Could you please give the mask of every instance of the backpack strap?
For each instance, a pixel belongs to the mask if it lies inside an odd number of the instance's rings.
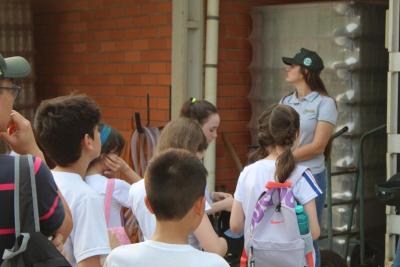
[[[15,235],[17,239],[19,237],[21,232],[20,227],[20,199],[19,201],[20,195],[20,156],[16,154],[14,161],[14,215]]]
[[[33,159],[31,155],[26,155],[24,156],[16,156],[15,169],[16,173],[15,180],[16,178],[15,184],[16,188],[14,197],[18,196],[15,200],[19,202],[19,205],[15,205],[15,208],[19,208],[18,212],[19,220],[15,217],[15,224],[18,224],[19,230],[16,226],[16,235],[22,232],[40,232],[38,205],[36,186],[36,182],[34,174],[34,168]]]
[[[250,229],[252,233],[254,229],[257,225],[258,225],[264,216],[266,208],[272,203],[272,192],[274,189],[271,190],[267,190],[263,191],[259,197],[253,212],[251,222]]]
[[[107,227],[109,227],[110,211],[111,202],[114,189],[115,185],[115,179],[108,179],[107,182],[106,189],[105,200],[104,204],[105,210],[106,223]]]
[[[14,216],[15,234],[16,240],[13,248],[5,250],[2,256],[3,260],[8,260],[25,251],[30,237],[30,233],[36,232],[40,232],[38,205],[36,187],[36,182],[34,174],[33,159],[31,155],[22,156],[16,155],[14,159]]]
[[[32,193],[32,197],[33,211],[35,228],[35,232],[40,232],[39,213],[38,208],[38,204],[37,191],[35,175],[34,170],[34,164],[32,155],[28,155],[25,157],[27,157],[29,169],[29,174],[31,185]]]

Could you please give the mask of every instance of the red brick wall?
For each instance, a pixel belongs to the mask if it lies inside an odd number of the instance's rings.
[[[217,144],[216,178],[217,176],[216,188],[233,192],[236,185],[236,181],[239,174],[229,153],[225,146],[221,137],[222,131],[234,147],[243,164],[247,155],[250,138],[247,126],[250,119],[250,105],[247,99],[247,96],[250,90],[250,75],[248,69],[249,64],[251,60],[251,49],[249,41],[247,39],[251,30],[251,22],[249,14],[250,4],[246,1],[237,1],[224,0],[220,1],[219,49],[217,105],[222,120]]]
[[[172,0],[36,0],[32,1],[34,16],[34,30],[36,57],[37,90],[40,99],[63,94],[73,91],[84,92],[95,98],[102,108],[105,121],[120,130],[128,139],[131,129],[131,116],[136,111],[140,111],[144,122],[146,118],[146,94],[150,93],[151,124],[155,126],[162,125],[169,120],[171,71]],[[251,59],[251,48],[248,39],[251,29],[250,8],[258,5],[300,2],[293,0],[221,0],[220,7],[219,63],[218,90],[218,107],[222,119],[220,133],[225,132],[244,164],[251,139],[247,127],[251,111],[247,96],[250,90],[250,75],[248,69]],[[217,143],[217,188],[224,188],[229,191],[234,190],[239,173],[236,169],[230,155],[224,145],[220,134]]]
[[[171,68],[172,5],[171,0],[37,0],[32,1],[33,11],[36,60],[37,88],[39,99],[65,94],[74,91],[86,93],[94,98],[101,107],[104,120],[121,131],[127,139],[130,135],[131,129],[131,117],[134,112],[141,112],[143,123],[146,123],[146,94],[150,94],[151,122],[152,127],[162,125],[169,120],[170,98]]]

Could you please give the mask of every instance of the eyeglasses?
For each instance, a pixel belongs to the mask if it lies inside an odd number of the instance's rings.
[[[14,98],[15,100],[18,97],[22,88],[23,87],[15,84],[12,84],[14,85],[8,87],[6,86],[0,86],[0,89],[5,89],[10,91]]]

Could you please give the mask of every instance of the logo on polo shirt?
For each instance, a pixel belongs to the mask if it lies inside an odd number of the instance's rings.
[[[303,64],[306,66],[310,66],[312,63],[312,62],[311,58],[308,57],[303,60]]]
[[[313,109],[304,109],[303,114],[311,113],[315,113],[315,110]]]

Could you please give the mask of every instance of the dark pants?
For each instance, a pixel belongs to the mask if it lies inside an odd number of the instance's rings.
[[[395,256],[392,267],[400,267],[400,242],[398,242]]]

